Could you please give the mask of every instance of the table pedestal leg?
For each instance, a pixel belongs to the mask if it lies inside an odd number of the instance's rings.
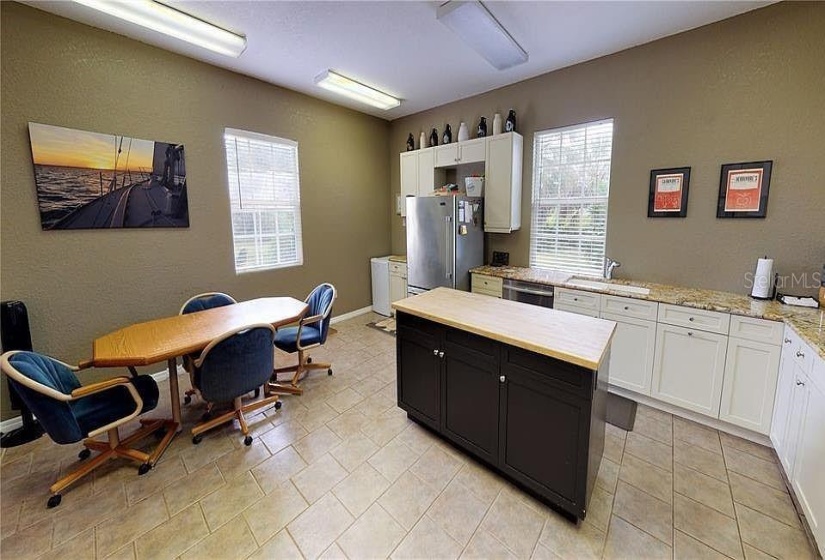
[[[182,429],[181,414],[181,407],[179,393],[179,385],[178,380],[176,358],[168,360],[169,381],[172,415],[173,420],[177,425],[177,430],[179,433]]]

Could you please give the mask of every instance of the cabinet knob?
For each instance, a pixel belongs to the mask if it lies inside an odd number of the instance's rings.
[[[686,333],[689,335],[687,336],[693,336],[693,332],[688,331],[690,332]]]
[[[433,355],[436,356],[440,355],[439,354],[439,350],[438,349],[434,349],[433,351]]]
[[[624,310],[629,310],[629,306],[624,306]]]
[[[799,386],[805,386],[805,382],[797,379],[796,381],[796,385]]]
[[[689,317],[688,321],[689,320],[691,322],[695,321],[694,320],[694,317]]]
[[[805,353],[800,350],[799,349],[796,353],[796,357],[803,358],[805,357]]]
[[[792,342],[791,339],[787,338],[785,338],[784,341],[785,344],[790,344]]]
[[[503,374],[499,379],[501,383],[504,383],[506,380],[506,378]]]
[[[440,358],[444,358],[445,353],[443,352],[445,351],[439,351],[438,353],[438,357]]]
[[[574,301],[578,301],[578,298],[576,297],[573,298]]]

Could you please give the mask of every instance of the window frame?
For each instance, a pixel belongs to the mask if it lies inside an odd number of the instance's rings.
[[[533,142],[533,166],[529,255],[529,266],[545,270],[557,270],[579,276],[603,278],[606,250],[610,184],[612,174],[613,144],[615,133],[615,121],[612,117],[534,132]],[[607,163],[606,189],[604,195],[586,194],[583,190],[589,185],[580,183],[583,192],[578,196],[561,196],[561,190],[569,184],[559,184],[559,193],[555,196],[542,195],[541,183],[545,166],[540,151],[550,135],[560,135],[558,153],[560,163],[556,166],[560,176],[564,175],[563,170],[580,168],[579,177],[586,177],[601,164]],[[539,216],[554,211],[560,216],[564,207],[579,207],[583,209],[589,205],[592,209],[603,205],[603,220],[604,228],[602,233],[587,234],[580,224],[579,231],[560,231],[557,224],[555,231],[538,227]],[[610,147],[607,158],[588,160],[588,128],[610,124]],[[601,246],[599,263],[598,267],[585,260],[578,260],[579,266],[575,264],[573,251],[568,249],[560,252],[558,248],[560,242],[577,242],[582,254],[582,243]],[[585,135],[581,149],[582,157],[581,162],[564,162],[565,155],[573,154],[572,150],[564,151],[563,140],[565,133],[580,131]],[[539,240],[557,247],[550,252],[539,252]],[[555,261],[548,265],[546,260]]]
[[[233,265],[236,275],[302,266],[304,262],[303,245],[301,192],[298,142],[292,140],[245,130],[226,127],[224,131],[223,140],[227,178],[226,182],[229,198],[231,230],[233,245]],[[237,144],[234,148],[229,144],[233,139],[263,142],[279,148],[288,148],[293,150],[294,166],[294,202],[282,203],[274,202],[270,204],[258,201],[248,208],[243,207],[244,190],[241,181]],[[246,242],[251,240],[255,248],[256,264],[239,268],[238,261],[238,251],[244,249],[243,245],[239,247],[239,241]],[[295,260],[281,261],[282,239],[293,240],[295,247]],[[239,215],[252,215],[252,231],[241,233],[237,232]],[[281,232],[281,220],[284,213],[292,216],[292,231]],[[275,264],[261,263],[265,251],[273,248],[277,255]],[[234,153],[236,160],[234,165],[237,176],[233,181],[230,163],[230,150]],[[263,224],[265,216],[271,216],[273,224],[270,231],[265,231]],[[237,187],[237,193],[232,192]],[[251,198],[248,192],[246,198]]]

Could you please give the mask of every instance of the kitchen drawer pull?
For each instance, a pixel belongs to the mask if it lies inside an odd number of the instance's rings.
[[[804,358],[805,357],[805,353],[800,350],[799,349],[796,353],[796,357],[800,358]]]
[[[784,342],[785,344],[789,344],[793,341],[792,340],[788,338],[784,338]]]
[[[501,383],[504,383],[506,380],[506,378],[503,374],[499,379]]]
[[[799,386],[805,386],[805,382],[797,379],[796,381],[796,385]]]

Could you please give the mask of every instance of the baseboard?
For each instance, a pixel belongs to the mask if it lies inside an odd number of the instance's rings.
[[[609,392],[629,399],[645,405],[674,415],[756,443],[773,448],[773,444],[767,436],[694,412],[620,387],[609,385]]]
[[[17,416],[0,422],[0,431],[4,434],[8,433],[22,426],[22,416]]]
[[[364,314],[368,313],[372,311],[372,306],[368,306],[340,315],[333,315],[331,320],[331,324],[333,324],[351,319]]]

